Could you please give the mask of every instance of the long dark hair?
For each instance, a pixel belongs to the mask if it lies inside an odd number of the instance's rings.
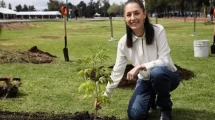
[[[148,45],[152,44],[154,37],[154,31],[153,26],[149,21],[148,15],[146,13],[146,16],[144,24],[144,28],[146,40],[146,44]],[[132,34],[133,32],[131,28],[126,24],[127,41],[126,43],[128,48],[132,48],[133,44],[132,39]],[[124,8],[125,10],[125,6],[130,3],[137,3],[143,11],[144,12],[145,12],[145,8],[142,1],[140,0],[129,0],[125,3]]]

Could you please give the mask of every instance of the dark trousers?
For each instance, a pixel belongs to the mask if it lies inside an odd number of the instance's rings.
[[[160,110],[169,111],[171,111],[172,107],[172,102],[170,98],[170,92],[177,88],[180,82],[179,74],[176,72],[172,72],[166,68],[164,67],[154,67],[151,71],[149,80],[145,80],[139,79],[137,81],[136,87],[129,103],[128,110],[127,109],[129,119],[132,120],[146,120],[148,115],[148,112],[150,108],[151,100],[151,94],[156,93],[157,95],[156,104]]]

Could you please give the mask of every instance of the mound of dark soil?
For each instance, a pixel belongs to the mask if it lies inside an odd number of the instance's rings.
[[[130,64],[129,63],[126,67],[123,77],[121,81],[118,86],[118,87],[123,88],[134,88],[136,84],[136,81],[133,81],[127,80],[126,76],[127,78],[127,74],[133,67],[134,66]],[[184,80],[188,80],[192,78],[193,76],[194,78],[194,73],[191,71],[181,67],[175,64],[176,68],[177,66],[178,72],[180,76],[181,81]],[[108,68],[113,68],[113,66],[111,66]]]
[[[38,64],[47,63],[51,63],[56,57],[56,56],[49,54],[51,53],[45,52],[44,52],[40,50],[35,46],[33,47],[27,51],[10,51],[0,50],[0,63],[11,63],[15,62],[24,63],[31,63]]]
[[[90,114],[90,113],[86,111],[82,112],[77,112],[74,114],[68,113],[70,114],[56,114],[52,113],[38,112],[34,113],[20,112],[12,112],[4,111],[0,111],[0,119],[3,120],[94,120],[94,114]],[[97,120],[119,120],[115,117],[113,116],[111,117],[105,116],[103,117],[98,117]]]
[[[177,70],[180,76],[180,79],[183,80],[188,80],[194,77],[195,76],[193,72],[187,69],[181,67],[175,64],[175,66],[176,66],[178,70]]]

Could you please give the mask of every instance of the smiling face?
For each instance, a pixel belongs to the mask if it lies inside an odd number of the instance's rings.
[[[133,2],[134,3],[129,3],[125,5],[124,10],[124,14],[125,20],[128,26],[131,28],[135,35],[139,37],[143,36],[144,32],[144,21],[146,17],[146,13],[145,12],[138,4]]]

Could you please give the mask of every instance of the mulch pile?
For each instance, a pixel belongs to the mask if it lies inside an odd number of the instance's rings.
[[[5,23],[1,25],[1,28],[4,30],[27,30],[35,28],[39,28],[40,26],[36,24],[32,23],[18,22],[16,23]]]
[[[38,49],[37,46],[34,46],[27,51],[9,51],[1,50],[0,48],[0,63],[12,63],[16,62],[23,63],[31,63],[38,64],[47,63],[51,63],[56,57],[56,56],[49,54],[51,53],[45,52],[44,52]]]
[[[180,79],[183,80],[188,80],[196,76],[195,75],[192,71],[191,71],[187,69],[181,67],[175,64],[175,65],[178,70],[177,70],[180,76]]]
[[[0,111],[0,119],[7,120],[94,120],[94,114],[91,114],[87,111],[81,112],[77,112],[74,114],[71,113],[67,114],[58,114],[50,113],[38,112],[34,113],[20,112],[12,112],[4,111]],[[95,120],[119,120],[116,117],[112,116],[113,117],[104,116],[102,117],[97,117],[97,119]]]

